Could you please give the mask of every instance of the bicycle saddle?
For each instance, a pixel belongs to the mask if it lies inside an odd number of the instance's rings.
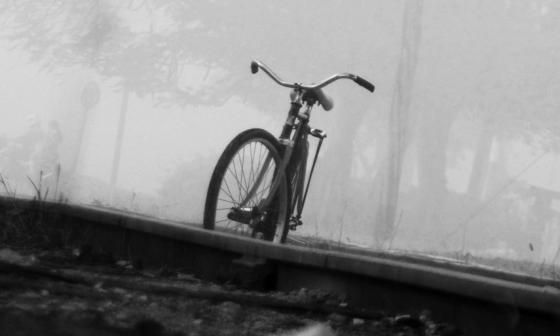
[[[325,111],[328,111],[332,109],[334,105],[333,99],[329,96],[321,89],[309,89],[304,96],[308,96],[311,95],[313,96],[309,98],[312,98],[318,102]],[[294,100],[295,93],[292,91],[290,94],[290,98]]]
[[[325,94],[325,93],[322,89],[318,88],[319,89],[313,89],[312,91],[316,96],[318,103],[322,106],[325,111],[329,111],[330,110],[334,107],[334,103],[332,98]]]

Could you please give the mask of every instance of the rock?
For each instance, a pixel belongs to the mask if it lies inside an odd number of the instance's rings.
[[[119,295],[123,295],[124,296],[128,294],[128,293],[125,289],[121,288],[120,288],[116,287],[118,288],[114,288],[113,287],[112,292]]]
[[[298,290],[296,296],[299,300],[306,299],[308,295],[308,290],[305,288],[300,288],[299,292]]]
[[[347,322],[347,317],[343,315],[336,313],[331,313],[328,317],[328,319],[332,324],[336,326],[344,324]]]
[[[0,261],[11,264],[15,264],[24,266],[28,266],[34,264],[36,260],[35,256],[31,255],[32,256],[24,256],[19,253],[8,248],[2,248],[4,249],[0,249]]]
[[[126,260],[118,260],[116,263],[116,265],[121,267],[125,267],[131,264],[130,263],[130,262]]]
[[[103,282],[97,282],[93,287],[96,291],[103,292],[107,291],[103,288]]]
[[[417,317],[410,315],[397,315],[393,320],[393,324],[398,327],[408,327],[413,329],[417,329],[424,328],[425,326],[424,322]]]
[[[363,325],[365,322],[365,320],[360,318],[353,318],[352,320],[352,324],[357,326],[358,325]]]
[[[178,272],[177,274],[177,278],[180,280],[181,280],[194,283],[198,283],[202,282],[197,278],[191,274],[187,274]]]
[[[72,255],[75,257],[79,257],[81,253],[81,249],[79,248],[73,248],[72,251]]]
[[[241,305],[237,303],[229,301],[226,301],[218,305],[220,314],[222,316],[227,316],[235,319],[236,316],[241,313],[242,309]]]
[[[336,335],[332,329],[326,325],[324,324],[316,324],[305,328],[295,332],[291,334],[287,334],[287,335],[292,336],[334,336]]]

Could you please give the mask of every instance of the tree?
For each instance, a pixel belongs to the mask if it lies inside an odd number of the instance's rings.
[[[418,84],[413,105],[415,110],[412,146],[417,155],[415,165],[418,195],[414,207],[416,212],[409,217],[415,227],[430,235],[448,231],[458,225],[466,228],[472,220],[483,224],[479,217],[472,219],[472,213],[477,212],[490,201],[487,197],[497,197],[508,183],[507,170],[502,169],[502,179],[494,179],[491,156],[497,142],[502,144],[521,142],[541,150],[555,151],[558,143],[560,120],[557,113],[560,102],[557,95],[551,94],[560,87],[560,81],[554,77],[555,70],[554,59],[560,49],[557,37],[558,25],[542,25],[543,21],[552,23],[540,14],[546,12],[553,18],[552,8],[542,11],[545,1],[523,2],[468,2],[451,1],[443,5],[428,7],[426,4],[421,56],[417,76]],[[471,173],[466,182],[467,190],[463,195],[450,190],[447,181],[451,160],[462,156],[458,152],[469,154],[462,164],[471,164]],[[450,147],[450,140],[456,141],[458,136],[467,139],[460,147]],[[492,209],[495,223],[499,222],[496,209]],[[457,125],[469,125],[468,129],[459,127]],[[501,158],[508,157],[502,151]],[[461,203],[459,208],[454,203]]]
[[[321,1],[289,2],[158,0],[115,2],[100,0],[73,1],[35,0],[0,3],[0,16],[14,45],[28,51],[33,61],[43,63],[48,70],[79,66],[91,69],[114,84],[115,88],[123,92],[123,107],[130,95],[152,96],[157,103],[184,106],[225,104],[232,96],[245,97],[251,93],[249,102],[257,106],[267,113],[272,105],[287,109],[286,94],[279,90],[259,90],[257,94],[251,94],[257,89],[249,78],[248,66],[251,59],[260,58],[275,68],[285,79],[311,82],[336,72],[361,70],[360,75],[371,77],[363,69],[369,69],[378,51],[389,44],[369,37],[383,26],[392,27],[391,19],[384,16],[383,11],[362,10],[373,7],[369,1],[361,0],[350,6],[342,2],[325,4]],[[355,121],[340,131],[352,135],[364,112],[359,110]],[[337,163],[333,171],[349,172],[350,160]],[[344,144],[336,147],[347,147],[352,153],[353,137],[345,135]],[[199,79],[193,72],[193,68],[206,68],[206,73]],[[353,110],[363,109],[367,104],[359,102],[348,106]],[[140,16],[142,20],[130,21],[130,15]],[[120,112],[123,120],[126,114],[126,107]],[[119,150],[117,145],[115,159],[118,163]],[[388,4],[382,6],[391,8],[399,5]],[[375,76],[376,80],[383,81],[383,76]],[[343,121],[346,115],[336,115]],[[337,153],[330,152],[330,157],[336,157]],[[340,181],[347,179],[348,175],[340,177]]]
[[[380,193],[374,230],[375,239],[377,244],[381,244],[391,237],[396,218],[404,154],[409,142],[410,122],[409,118],[419,46],[422,28],[422,13],[423,1],[407,1],[405,5],[403,20],[401,53],[398,66],[397,75],[388,122],[388,140],[384,155],[383,165],[377,177],[376,186]]]

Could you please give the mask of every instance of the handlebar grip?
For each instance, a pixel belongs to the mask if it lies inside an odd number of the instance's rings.
[[[259,70],[259,66],[258,66],[257,62],[253,61],[251,63],[251,70],[252,74],[256,74],[258,71]]]
[[[356,76],[355,81],[355,82],[369,91],[373,93],[375,89],[375,86],[371,83],[363,78],[359,76]]]

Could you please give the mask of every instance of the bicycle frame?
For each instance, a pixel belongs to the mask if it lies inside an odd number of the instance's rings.
[[[258,128],[249,129],[241,133],[232,140],[221,155],[210,180],[204,211],[204,227],[213,230],[219,222],[226,226],[234,224],[233,232],[242,224],[248,225],[252,237],[261,238],[277,242],[284,242],[288,228],[295,229],[300,223],[314,170],[322,143],[326,136],[324,132],[309,127],[310,112],[315,105],[320,105],[326,112],[334,107],[333,101],[322,89],[329,84],[342,79],[351,80],[371,92],[375,89],[374,85],[361,77],[350,73],[341,73],[335,74],[318,83],[307,84],[284,81],[262,62],[251,61],[251,72],[255,75],[260,69],[281,86],[291,89],[291,106],[279,137],[275,137],[265,130]],[[319,139],[312,165],[308,173],[309,134]],[[233,193],[228,184],[228,179],[232,183]],[[220,214],[220,220],[216,220],[216,214]]]
[[[290,220],[296,226],[301,224],[301,217],[312,175],[322,142],[326,135],[321,131],[313,133],[308,124],[312,107],[318,101],[312,91],[308,91],[297,88],[292,93],[292,101],[290,109],[279,139],[284,148],[282,155],[282,160],[278,171],[278,175],[271,187],[269,195],[275,195],[283,179],[287,178],[290,185],[289,206],[288,213],[291,215]],[[306,170],[308,154],[308,134],[312,134],[320,139],[319,145],[315,154],[313,165],[307,180],[307,184],[304,191],[306,176]],[[250,199],[258,188],[271,160],[271,157],[267,157],[260,173],[254,185],[248,193],[248,195],[241,205],[242,206]],[[273,197],[269,197],[258,205],[258,212],[262,214],[272,201]],[[304,111],[300,113],[302,107],[305,107]],[[293,176],[296,180],[292,181]]]
[[[280,186],[287,179],[291,182],[292,175],[298,178],[290,190],[293,195],[289,195],[289,206],[290,222],[295,222],[294,226],[301,225],[301,216],[309,188],[310,182],[322,142],[326,135],[323,131],[311,129],[308,124],[312,107],[318,103],[328,110],[332,108],[332,100],[325,95],[321,89],[331,83],[340,79],[349,79],[371,92],[375,89],[374,85],[361,77],[348,73],[336,74],[317,84],[309,85],[298,83],[289,83],[282,80],[269,68],[260,61],[251,61],[251,71],[254,75],[261,69],[278,84],[292,89],[291,98],[291,107],[279,138],[279,142],[283,147],[281,164],[276,171],[277,175],[270,189],[269,196],[254,209],[245,208],[246,203],[253,197],[269,167],[272,157],[267,157],[256,181],[245,199],[241,202],[240,207],[246,213],[258,214],[260,216],[266,215],[266,210],[270,205]],[[305,180],[308,149],[308,133],[320,139],[304,192],[303,187]],[[296,171],[288,170],[294,166]],[[296,216],[291,215],[297,210]],[[294,149],[297,155],[293,157]],[[303,106],[305,111],[300,112]],[[299,168],[296,163],[300,163]]]

